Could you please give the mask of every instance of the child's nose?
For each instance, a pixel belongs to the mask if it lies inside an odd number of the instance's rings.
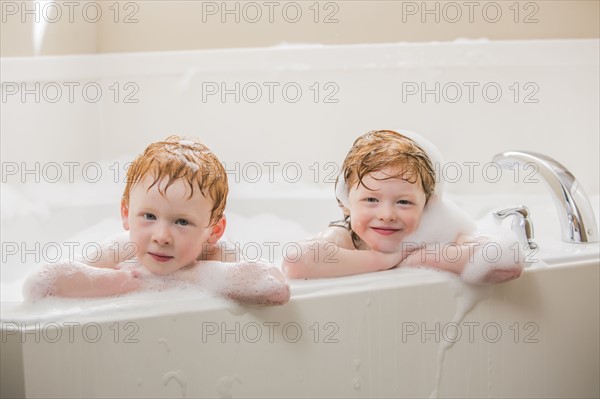
[[[380,220],[387,221],[393,221],[396,219],[396,215],[395,211],[393,207],[383,206],[380,209],[379,218]]]
[[[152,237],[154,242],[160,245],[166,245],[170,244],[172,240],[170,232],[167,226],[157,226],[155,230],[154,229],[153,237]]]

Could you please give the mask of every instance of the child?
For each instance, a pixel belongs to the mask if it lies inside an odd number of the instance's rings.
[[[197,285],[240,302],[256,304],[284,304],[289,300],[290,292],[284,277],[278,269],[261,263],[237,262],[239,255],[220,242],[226,226],[224,211],[228,192],[227,175],[220,161],[207,147],[195,141],[184,140],[172,135],[164,141],[151,144],[130,166],[127,172],[127,182],[121,202],[121,214],[125,233],[108,240],[101,247],[100,252],[87,257],[95,261],[85,263],[82,259],[47,265],[29,278],[25,286],[25,297],[29,299],[50,295],[66,297],[96,297],[120,294],[156,285],[157,277],[170,283],[181,281]]]
[[[344,219],[330,224],[328,229],[317,237],[303,242],[301,257],[293,262],[284,260],[283,269],[289,278],[313,278],[343,276],[389,269],[401,265],[417,266],[421,265],[461,275],[465,281],[473,283],[495,283],[509,280],[519,277],[523,267],[520,261],[515,262],[514,250],[508,252],[509,243],[501,242],[504,253],[493,265],[482,265],[481,245],[487,243],[487,239],[480,237],[473,239],[465,234],[473,231],[473,226],[467,216],[441,200],[441,186],[436,184],[434,167],[429,155],[413,140],[394,131],[382,130],[368,132],[356,140],[344,161],[336,186],[336,196],[344,214]]]

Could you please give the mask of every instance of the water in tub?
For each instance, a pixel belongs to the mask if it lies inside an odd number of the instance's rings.
[[[116,297],[85,299],[48,298],[32,303],[23,303],[22,287],[27,276],[45,263],[51,263],[93,250],[99,241],[123,231],[119,210],[119,201],[124,185],[108,179],[92,184],[84,182],[47,184],[43,182],[29,185],[2,185],[2,217],[3,247],[2,280],[2,320],[53,320],[69,318],[92,317],[96,320],[106,317],[126,317],[130,313],[154,315],[162,311],[167,312],[175,306],[180,310],[192,309],[196,310],[225,307],[233,311],[241,311],[239,306],[227,300],[215,297],[206,292],[181,284],[176,285],[158,284],[157,289]],[[239,245],[243,256],[250,260],[261,258],[279,265],[286,251],[292,255],[296,247],[295,242],[310,235],[306,227],[290,219],[274,213],[256,212],[249,214],[236,213],[236,208],[243,210],[248,202],[265,203],[263,198],[253,198],[258,191],[269,198],[277,195],[277,184],[267,184],[259,191],[255,183],[245,186],[232,185],[228,202],[226,239]],[[287,192],[285,196],[301,201],[306,197],[325,198],[325,192],[305,187],[293,193]],[[100,165],[102,170],[107,170],[116,163],[126,164],[127,158],[104,162]],[[176,290],[178,295],[165,295],[163,290]],[[331,211],[338,212],[335,203],[331,200]],[[329,190],[326,195],[331,199]]]
[[[52,242],[91,243],[122,230],[117,199],[121,197],[122,186],[113,184],[85,185],[18,187],[2,186],[2,223],[3,243],[27,243],[27,248],[33,248],[36,242],[43,244]],[[138,317],[160,314],[176,307],[178,311],[224,308],[237,314],[244,313],[244,308],[231,302],[190,287],[180,286],[170,287],[177,295],[167,295],[161,291],[149,291],[113,297],[81,300],[49,298],[32,304],[22,304],[21,286],[27,274],[41,265],[33,256],[9,255],[13,248],[4,246],[3,250],[2,277],[2,321],[37,322],[46,320],[57,321],[92,317],[96,322],[107,318],[126,318],[133,313]],[[271,199],[276,198],[275,184],[267,184],[263,190],[257,190],[256,184],[249,187],[234,186],[229,204],[228,219],[228,237],[245,249],[245,255],[250,258],[260,256],[279,264],[283,256],[294,256],[283,251],[285,244],[296,242],[299,238],[311,236],[329,221],[339,218],[340,213],[332,197],[332,188],[320,189],[299,186],[296,192],[286,192],[286,196],[278,199],[284,204],[285,214],[263,213],[243,215],[235,210],[243,209],[243,204],[259,192],[268,194]],[[468,286],[449,274],[423,269],[405,268],[337,279],[333,282],[329,279],[309,281],[292,281],[292,300],[327,293],[338,293],[350,290],[381,289],[386,287],[451,279],[458,303],[452,322],[459,323],[481,298],[487,295],[489,288]],[[496,227],[489,213],[491,209],[514,204],[505,196],[496,195],[487,205],[478,198],[462,205],[474,216],[484,218],[478,223],[479,229]],[[309,199],[321,201],[326,209],[326,220],[316,220],[314,224],[302,223],[310,215],[300,210],[308,208],[302,205]],[[432,397],[436,397],[442,376],[444,356],[452,344],[443,340],[437,353],[436,376]],[[46,251],[39,251],[48,259],[56,259],[58,246],[47,246]],[[444,224],[457,223],[450,217]],[[548,204],[549,213],[554,212],[553,205]],[[293,252],[293,245],[287,245],[288,250]],[[72,219],[81,219],[78,226]]]

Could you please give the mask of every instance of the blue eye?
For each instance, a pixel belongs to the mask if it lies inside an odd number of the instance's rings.
[[[190,224],[189,221],[188,221],[184,219],[178,219],[175,223],[180,225],[183,226],[188,226]]]
[[[143,215],[144,219],[149,220],[156,220],[156,216],[150,213],[146,213]]]

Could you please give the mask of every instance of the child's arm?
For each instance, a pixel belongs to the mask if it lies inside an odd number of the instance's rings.
[[[510,237],[500,237],[490,238],[461,235],[454,243],[438,243],[430,244],[411,253],[402,261],[401,266],[425,266],[457,274],[466,282],[474,284],[490,284],[508,281],[519,277],[524,267],[525,256],[520,247],[518,241],[512,241]]]
[[[84,257],[77,257],[77,261],[94,267],[116,269],[120,263],[124,262],[133,258],[136,251],[136,246],[130,239],[129,231],[124,231],[108,238],[102,242],[98,244],[98,246],[89,251]]]
[[[53,264],[48,264],[27,278],[23,289],[24,299],[33,300],[48,296],[71,297],[98,297],[123,294],[140,288],[139,272],[129,270],[115,270],[91,267],[85,264],[77,262],[60,262]]]
[[[135,271],[125,270],[118,270],[119,264],[133,258],[135,251],[135,244],[130,242],[129,232],[124,232],[113,236],[101,243],[95,248],[80,256],[76,256],[73,261],[63,261],[44,265],[27,279],[23,292],[26,299],[37,299],[47,296],[74,297],[98,297],[122,294],[140,288],[139,273]]]
[[[261,305],[282,305],[288,302],[290,297],[290,288],[284,276],[278,268],[265,263],[240,262],[240,263],[227,265],[222,268],[224,275],[225,283],[218,292],[220,294],[241,303]]]
[[[480,244],[471,237],[462,235],[455,242],[449,243],[430,243],[423,247],[419,248],[410,254],[401,262],[401,266],[421,266],[433,268],[449,272],[460,275],[471,257],[472,259],[476,246]]]
[[[287,303],[290,297],[290,288],[284,276],[278,268],[270,264],[262,262],[251,262],[240,259],[240,255],[233,248],[229,248],[223,241],[207,252],[204,261],[199,262],[198,271],[193,279],[204,288],[217,294],[234,300],[241,303],[263,305],[281,305]]]
[[[283,270],[288,277],[293,279],[310,278],[337,277],[386,270],[398,265],[407,253],[400,251],[396,253],[384,253],[371,250],[355,250],[350,234],[344,228],[330,227],[322,236],[300,243],[301,253],[297,256],[284,259],[283,264]]]

